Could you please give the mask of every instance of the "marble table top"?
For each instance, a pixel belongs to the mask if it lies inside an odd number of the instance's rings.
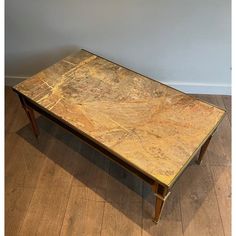
[[[225,111],[212,105],[153,80],[84,50],[80,50],[15,86],[14,89],[45,109],[80,132],[85,134],[134,167],[148,176],[166,186],[170,186],[186,166],[198,149],[223,118]]]

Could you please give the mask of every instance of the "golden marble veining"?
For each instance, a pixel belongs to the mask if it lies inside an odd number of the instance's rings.
[[[17,85],[13,88],[60,118],[91,137],[132,165],[155,180],[169,186],[202,142],[222,118],[224,111],[212,105],[203,102],[169,87],[138,74],[86,51],[83,50],[67,57],[59,62]]]

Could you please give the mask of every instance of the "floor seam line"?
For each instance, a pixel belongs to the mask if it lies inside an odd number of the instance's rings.
[[[182,233],[183,236],[184,236],[184,232],[183,221],[183,216],[181,204],[181,197],[180,190],[181,190],[180,188],[178,192],[179,198],[179,204],[181,219]],[[181,186],[180,187],[181,189]]]
[[[35,194],[38,184],[40,176],[40,174],[44,165],[45,165],[46,159],[44,159],[41,170],[40,171],[37,179],[37,183],[34,188],[34,191],[32,195],[31,199],[29,203],[29,205],[27,209],[26,213],[22,222],[22,224],[19,229],[19,233],[20,233],[24,224],[25,219],[28,213],[28,211],[32,202],[32,200]]]
[[[70,188],[68,192],[68,200],[66,205],[64,214],[61,226],[60,230],[59,235],[61,235],[62,227],[63,229],[63,224],[65,219],[66,213],[69,203],[71,192],[72,190],[74,177],[72,177]]]
[[[210,170],[211,178],[213,182],[214,188],[214,192],[216,199],[218,209],[221,221],[223,231],[224,235],[225,236],[225,232],[224,225],[222,220],[221,211],[220,211],[218,199],[216,191],[214,182],[213,173],[211,168],[210,166]]]

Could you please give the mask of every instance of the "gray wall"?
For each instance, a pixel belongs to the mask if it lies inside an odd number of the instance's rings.
[[[7,79],[29,76],[46,67],[79,48],[84,48],[92,51],[139,72],[189,92],[229,93],[230,89],[230,11],[230,0],[112,0],[28,0],[6,0],[6,75]]]

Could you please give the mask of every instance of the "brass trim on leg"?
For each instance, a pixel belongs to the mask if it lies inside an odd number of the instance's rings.
[[[157,193],[154,193],[155,196],[163,201],[167,201],[166,200],[169,196],[171,192],[169,191],[165,197],[164,197],[161,195]]]
[[[163,201],[159,198],[156,198],[155,209],[155,215],[153,219],[153,221],[156,225],[159,221],[161,216],[165,201]]]
[[[165,202],[168,197],[170,193],[169,189],[164,186],[157,183],[155,183],[152,187],[153,191],[156,198],[155,207],[155,215],[153,219],[153,222],[157,224],[159,222],[161,215]]]

